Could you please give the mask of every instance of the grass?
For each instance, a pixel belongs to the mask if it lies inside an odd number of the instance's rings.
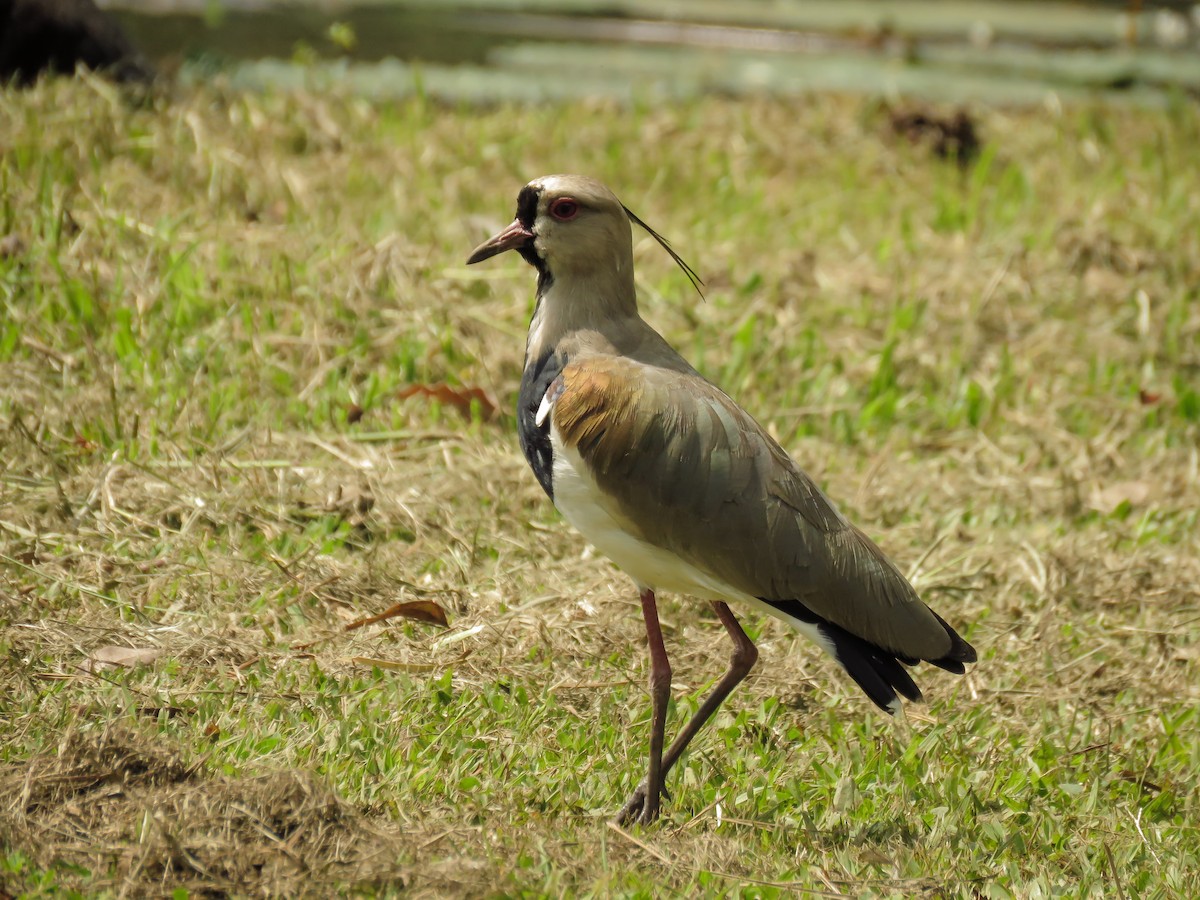
[[[211,86],[136,105],[87,78],[0,96],[0,327],[0,729],[0,887],[9,894],[407,892],[419,895],[1058,896],[1182,897],[1200,895],[1200,641],[1200,288],[1200,115],[1187,103],[1159,113],[1101,107],[976,111],[987,146],[962,169],[892,135],[879,105],[846,98],[473,108],[309,94],[242,94]],[[919,670],[928,700],[899,725],[876,711],[826,659],[778,623],[745,617],[762,650],[759,668],[691,747],[658,827],[621,833],[605,823],[642,775],[649,715],[644,638],[631,585],[562,524],[520,459],[513,420],[400,391],[413,383],[482,388],[512,408],[534,278],[516,259],[466,270],[465,254],[510,217],[517,189],[531,177],[563,169],[597,174],[677,246],[707,281],[705,304],[649,238],[636,238],[643,311],[670,339],[753,412],[913,576],[932,604],[982,651],[968,677]],[[684,597],[664,605],[678,723],[720,673],[728,651],[716,620]],[[344,626],[406,600],[432,600],[449,613],[449,629],[398,618],[349,630]],[[316,776],[281,813],[256,786],[292,769]],[[106,646],[148,650],[145,664],[104,669],[89,662]],[[274,861],[237,870],[231,856]]]

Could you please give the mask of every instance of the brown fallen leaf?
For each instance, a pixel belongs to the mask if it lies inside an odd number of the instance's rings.
[[[428,600],[418,600],[398,603],[390,607],[382,613],[356,620],[344,626],[344,630],[348,631],[397,617],[403,617],[444,627],[448,627],[448,621],[444,610],[435,602]]]
[[[956,160],[960,166],[966,167],[978,154],[981,144],[974,121],[966,111],[960,109],[951,116],[941,116],[929,111],[917,110],[905,112],[891,112],[889,118],[893,132],[904,136],[914,144],[928,144],[939,158]]]
[[[121,667],[130,668],[151,663],[163,656],[163,650],[159,648],[135,648],[115,646],[106,646],[94,650],[84,662],[82,668],[89,673],[105,668],[112,668]]]
[[[368,487],[348,487],[338,484],[335,489],[328,494],[322,512],[334,514],[339,516],[350,524],[357,526],[363,523],[367,515],[373,508],[375,504],[375,498]]]
[[[397,397],[402,400],[417,396],[425,397],[453,407],[466,417],[470,418],[473,401],[479,404],[480,414],[485,421],[490,421],[499,416],[500,410],[498,404],[488,391],[478,387],[468,387],[454,386],[444,383],[434,384],[414,384],[400,389],[397,393]]]
[[[1113,512],[1123,503],[1128,503],[1130,507],[1139,507],[1144,505],[1150,497],[1152,492],[1151,485],[1145,481],[1129,480],[1115,482],[1093,489],[1089,502],[1091,508],[1106,514]]]

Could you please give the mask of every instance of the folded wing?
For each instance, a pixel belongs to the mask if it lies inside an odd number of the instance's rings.
[[[976,658],[974,650],[922,602],[908,581],[873,542],[850,523],[766,431],[723,392],[695,374],[648,365],[625,357],[600,356],[569,364],[562,371],[564,386],[553,411],[554,423],[565,442],[576,449],[622,520],[638,531],[640,539],[679,555],[693,566],[799,620],[831,623],[837,630],[882,649],[909,664],[923,659],[957,672]]]

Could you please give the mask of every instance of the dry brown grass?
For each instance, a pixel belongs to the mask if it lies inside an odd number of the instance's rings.
[[[347,887],[362,889],[404,885],[398,837],[381,831],[309,773],[294,769],[247,778],[205,776],[200,765],[186,765],[175,749],[139,732],[114,729],[91,735],[68,731],[55,753],[8,766],[0,775],[0,802],[6,811],[2,838],[7,846],[40,848],[55,864],[103,874],[90,881],[89,890],[172,894],[181,888],[196,897],[252,896],[270,897],[327,894]]]
[[[1195,111],[980,111],[985,156],[965,173],[894,136],[874,104],[832,97],[785,102],[712,100],[675,108],[445,109],[415,101],[382,108],[335,95],[249,96],[208,89],[133,108],[90,81],[0,96],[0,230],[21,239],[0,260],[0,606],[1,816],[9,890],[278,894],[318,885],[401,886],[419,894],[775,890],[1014,895],[1050,890],[1186,897],[1196,886],[1200,585],[1200,400],[1200,180],[1191,157],[1200,128]],[[410,383],[475,385],[512,404],[533,283],[522,267],[465,271],[462,256],[509,212],[516,189],[531,176],[565,168],[597,173],[678,246],[709,282],[702,306],[649,240],[637,246],[645,312],[679,347],[763,420],[982,651],[965,679],[920,671],[929,700],[900,730],[873,713],[834,667],[776,623],[750,621],[763,650],[761,666],[695,746],[661,829],[620,835],[603,822],[638,776],[645,734],[643,637],[632,591],[558,520],[520,460],[510,419],[487,422],[396,393]],[[726,651],[719,628],[683,599],[664,611],[681,710],[720,672]],[[347,631],[344,626],[407,599],[433,599],[450,613],[449,631],[397,619]],[[89,664],[101,647],[155,651],[129,670]]]

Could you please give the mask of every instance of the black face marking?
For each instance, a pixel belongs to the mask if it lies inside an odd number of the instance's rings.
[[[668,241],[626,207],[622,206],[628,218],[634,223],[641,227],[651,235],[679,266],[688,278],[703,301],[704,295],[702,290],[703,282],[692,268],[673,248]]]
[[[523,374],[518,400],[517,419],[520,446],[537,479],[549,497],[553,500],[553,453],[550,436],[550,417],[545,418],[539,427],[535,420],[543,398],[553,382],[561,373],[567,362],[548,349],[539,359],[528,362]]]
[[[527,184],[518,195],[516,218],[526,229],[532,231],[537,215],[542,189]],[[545,263],[535,250],[533,239],[529,239],[523,244],[516,248],[521,257],[538,272],[538,291],[539,297],[549,286],[553,280]]]
[[[538,206],[542,190],[527,184],[520,192],[518,197],[516,217],[526,229],[532,230],[537,217]]]
[[[519,254],[528,264],[534,267],[538,275],[537,290],[538,301],[554,281],[552,274],[544,259],[539,256],[533,245],[534,240],[530,239],[516,249]]]

